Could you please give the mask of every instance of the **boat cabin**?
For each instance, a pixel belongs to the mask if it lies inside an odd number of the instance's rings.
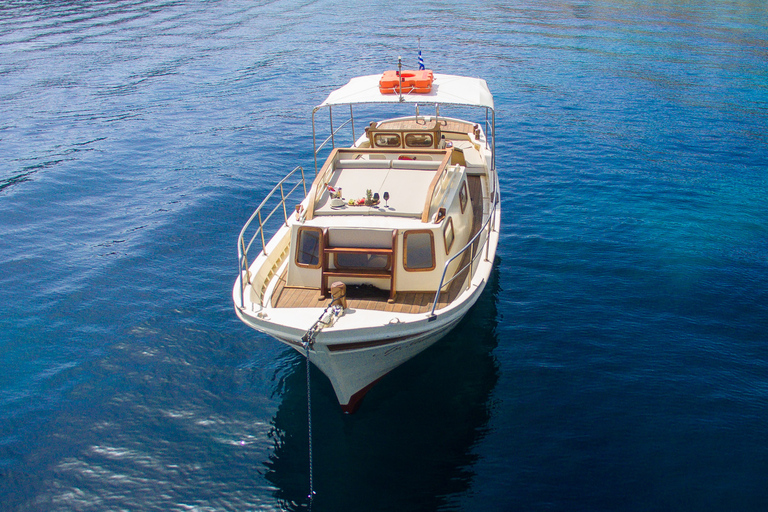
[[[299,207],[298,221],[291,226],[290,254],[286,282],[289,287],[320,289],[321,295],[326,296],[330,282],[341,281],[348,285],[368,284],[389,292],[392,301],[397,292],[435,292],[440,282],[445,263],[466,245],[473,233],[474,218],[466,157],[454,147],[436,148],[433,143],[441,133],[440,126],[423,131],[370,126],[367,135],[369,143],[350,149],[335,148],[314,180],[305,202]],[[398,145],[382,146],[386,137],[399,140]],[[461,263],[457,258],[447,272],[454,273]],[[427,148],[425,140],[432,138]],[[467,136],[466,143],[473,146]]]

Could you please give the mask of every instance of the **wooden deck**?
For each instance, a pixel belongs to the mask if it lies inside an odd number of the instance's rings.
[[[393,302],[388,301],[389,291],[379,289],[369,285],[359,286],[347,286],[347,302],[349,308],[404,313],[425,313],[430,311],[436,292],[397,292]],[[285,271],[280,277],[271,301],[272,307],[283,308],[323,307],[329,300],[321,297],[319,288],[301,288],[285,286],[286,282],[286,276]],[[474,218],[471,237],[475,235],[482,225],[482,188],[480,176],[467,176],[469,191]],[[461,276],[454,279],[448,290],[441,294],[437,309],[444,307],[454,300],[461,292],[465,283],[466,269]],[[460,268],[464,267],[469,261],[470,254],[468,250],[462,258]]]
[[[430,311],[435,292],[398,292],[393,302],[388,302],[389,292],[370,286],[357,286],[349,285],[347,289],[347,303],[349,308],[406,313],[422,313]],[[316,288],[303,288],[285,287],[285,274],[283,274],[273,297],[272,302],[273,307],[283,308],[298,307],[324,307],[330,299],[320,297],[320,290]],[[443,293],[438,308],[448,303],[444,301],[450,293]]]

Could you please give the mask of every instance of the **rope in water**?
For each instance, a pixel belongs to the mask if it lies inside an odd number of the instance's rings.
[[[307,395],[308,427],[309,470],[309,484],[310,490],[308,496],[310,511],[315,494],[313,478],[313,460],[311,398],[310,371],[310,349],[314,342],[318,331],[323,327],[331,324],[334,317],[338,317],[342,313],[343,309],[339,305],[334,306],[334,302],[338,299],[334,298],[325,309],[320,317],[305,334],[302,338],[302,345],[306,352],[306,373]],[[328,314],[330,310],[330,317]]]
[[[310,504],[310,508],[315,494],[313,480],[313,468],[312,425],[311,402],[310,369],[310,361],[309,357],[310,353],[310,343],[305,341],[304,345],[306,350],[306,369],[307,391],[308,430],[309,467],[309,483],[310,491],[308,497]]]

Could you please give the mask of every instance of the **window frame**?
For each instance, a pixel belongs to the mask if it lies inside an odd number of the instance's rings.
[[[452,246],[455,241],[455,232],[452,220],[452,218],[448,217],[444,225],[443,232],[443,236],[446,255],[448,255]],[[446,235],[450,225],[451,240],[449,244]]]
[[[386,265],[382,266],[356,266],[340,265],[338,260],[338,256],[345,253],[334,253],[333,258],[334,268],[341,270],[387,270],[391,269],[392,259],[391,261],[391,255],[382,255],[386,257]],[[369,255],[372,253],[364,253],[358,252],[357,254],[364,254]],[[378,254],[375,256],[383,256]]]
[[[428,272],[434,270],[436,267],[436,259],[434,238],[434,234],[432,230],[424,229],[419,229],[417,230],[409,230],[404,232],[403,237],[403,266],[406,271],[411,272]],[[428,234],[430,239],[431,259],[431,267],[415,268],[409,268],[407,259],[408,251],[408,235]]]
[[[469,195],[467,187],[467,183],[465,179],[460,187],[459,194],[459,201],[462,215],[465,211],[469,201]]]
[[[297,235],[295,257],[294,259],[296,266],[302,268],[317,269],[322,267],[323,261],[324,239],[323,231],[320,227],[306,226],[302,226],[298,228]],[[318,233],[318,260],[317,264],[301,263],[299,260],[301,244],[301,238],[304,231],[312,231]]]
[[[374,146],[378,148],[401,148],[402,146],[403,139],[399,133],[393,132],[379,132],[373,134]],[[379,137],[393,137],[397,140],[397,144],[392,145],[390,144],[379,144]]]
[[[412,148],[433,148],[435,140],[434,134],[430,132],[426,133],[422,132],[410,132],[406,133],[403,139],[405,147]],[[417,144],[413,143],[413,140],[409,141],[409,139],[417,138],[418,137],[423,137],[430,142],[423,144],[419,143]]]

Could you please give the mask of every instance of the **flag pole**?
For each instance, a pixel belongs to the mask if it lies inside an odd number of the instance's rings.
[[[421,70],[425,70],[424,62],[422,56],[420,41],[420,35],[418,38],[418,44],[419,48],[418,53],[418,69]]]

